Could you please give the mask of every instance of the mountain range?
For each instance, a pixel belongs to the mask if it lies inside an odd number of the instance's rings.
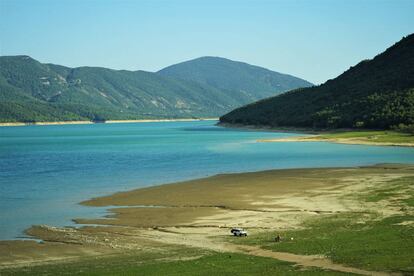
[[[256,66],[217,57],[204,57],[170,66],[157,72],[117,70],[97,67],[85,67],[71,68],[59,65],[42,63],[28,56],[0,56],[0,122],[23,122],[89,120],[95,121],[137,119],[217,117],[245,104],[300,87],[312,86],[311,83],[296,77],[272,71]]]
[[[359,128],[386,129],[401,125],[414,125],[414,34],[411,34],[372,59],[362,61],[334,79],[329,80],[322,85],[297,89],[238,108],[220,118],[221,123],[278,127],[334,128]]]

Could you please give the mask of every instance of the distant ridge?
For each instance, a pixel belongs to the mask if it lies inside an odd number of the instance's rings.
[[[1,56],[0,61],[0,122],[33,122],[89,120],[96,121],[176,118],[217,117],[241,105],[285,91],[289,87],[299,87],[309,85],[306,81],[277,73],[258,67],[226,60],[226,67],[222,65],[224,59],[213,59],[207,58],[209,66],[216,69],[221,68],[220,72],[225,77],[215,79],[214,83],[203,81],[211,79],[215,74],[199,68],[201,58],[196,63],[186,62],[184,67],[190,72],[198,72],[199,79],[192,79],[190,74],[187,78],[182,72],[179,78],[172,75],[173,68],[181,68],[180,64],[162,70],[158,73],[139,71],[115,70],[97,67],[83,67],[73,68],[52,64],[43,64],[28,56]],[[226,75],[231,76],[231,81],[249,78],[248,85],[241,85],[233,89],[227,80]],[[239,71],[233,72],[234,66],[227,66],[236,63]],[[247,70],[251,76],[246,75]],[[281,76],[277,79],[273,76]]]
[[[234,92],[239,92],[240,96],[245,98],[246,102],[251,102],[255,97],[263,98],[269,96],[269,94],[275,95],[295,88],[312,86],[313,84],[302,79],[293,76],[272,71],[261,67],[248,64],[243,62],[233,61],[225,58],[206,56],[169,66],[157,72],[159,74],[183,80],[192,81],[222,90],[226,91],[233,96],[239,96]]]
[[[411,34],[372,59],[362,61],[339,76],[319,86],[294,90],[281,95],[262,100],[234,110],[219,119],[224,123],[278,127],[349,128],[377,128],[386,129],[401,124],[409,125],[414,123],[414,35]]]

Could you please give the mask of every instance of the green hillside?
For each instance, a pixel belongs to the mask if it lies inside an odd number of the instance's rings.
[[[244,101],[247,103],[263,98],[293,89],[300,87],[306,87],[314,85],[302,79],[288,75],[276,72],[260,67],[219,57],[203,57],[184,62],[164,68],[157,73],[159,74],[185,80],[192,81],[225,91],[229,95],[240,97],[240,101]]]
[[[332,128],[352,128],[357,127],[386,129],[399,124],[410,125],[414,123],[414,35],[411,34],[371,60],[365,60],[345,72],[336,78],[318,86],[294,90],[281,95],[263,100],[237,109],[221,117],[221,122],[235,124],[297,127]]]
[[[1,56],[0,61],[0,122],[66,121],[71,120],[104,120],[158,118],[182,118],[219,116],[237,107],[257,99],[273,95],[280,90],[263,90],[256,84],[257,90],[249,92],[248,97],[244,91],[222,89],[220,85],[216,86],[207,85],[200,81],[182,79],[155,73],[140,71],[113,70],[104,68],[88,67],[71,68],[52,64],[43,64],[27,56]]]

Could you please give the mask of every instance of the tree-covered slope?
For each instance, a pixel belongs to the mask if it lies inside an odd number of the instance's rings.
[[[221,117],[220,122],[252,125],[300,127],[335,128],[350,128],[354,127],[375,128],[389,128],[395,125],[402,124],[414,124],[414,35],[411,34],[371,60],[365,60],[345,72],[336,78],[328,81],[320,86],[294,90],[278,96],[259,101],[237,109]]]
[[[264,91],[258,90],[246,96],[244,91],[222,89],[218,86],[211,86],[195,80],[187,80],[150,72],[138,71],[114,70],[95,67],[86,67],[72,68],[51,64],[43,64],[27,56],[1,56],[0,61],[0,122],[33,121],[95,120],[157,118],[182,118],[219,116],[239,106],[261,98],[265,95],[274,95],[277,91]]]
[[[169,66],[159,71],[158,74],[184,80],[192,81],[222,90],[233,97],[238,98],[240,102],[250,103],[255,100],[275,95],[295,88],[312,86],[312,84],[302,79],[289,75],[276,72],[260,67],[219,57],[202,57],[196,59]]]

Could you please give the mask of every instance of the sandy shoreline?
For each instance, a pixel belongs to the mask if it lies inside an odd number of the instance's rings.
[[[181,119],[152,119],[130,120],[108,120],[101,123],[111,123],[109,124],[118,123],[138,123],[159,122],[180,122],[203,121],[214,121],[219,119],[217,118],[203,118],[195,119],[187,118],[189,119],[183,118]],[[0,127],[5,126],[18,126],[41,125],[60,125],[93,124],[99,124],[99,122],[87,121],[61,121],[59,122],[38,122],[30,123],[16,122],[4,123],[0,123]]]
[[[327,142],[343,144],[358,145],[364,145],[383,146],[387,146],[410,147],[414,147],[414,143],[404,143],[382,142],[378,142],[361,139],[355,138],[329,138],[321,137],[317,135],[309,136],[290,137],[286,138],[266,139],[260,139],[256,141],[261,142]]]
[[[256,142],[327,142],[343,144],[356,145],[390,146],[407,147],[414,147],[414,136],[411,142],[380,142],[361,137],[337,138],[330,138],[325,136],[334,135],[340,133],[356,133],[365,131],[370,132],[381,131],[379,130],[346,129],[328,130],[324,129],[316,130],[308,128],[295,128],[291,127],[279,128],[275,128],[263,126],[255,126],[221,123],[216,124],[225,127],[245,130],[250,131],[262,131],[284,133],[288,133],[303,134],[303,136],[269,139],[260,139]]]
[[[91,199],[81,203],[88,206],[121,206],[111,210],[112,214],[104,218],[79,218],[74,221],[83,224],[93,224],[97,225],[78,228],[65,227],[35,226],[27,230],[28,234],[44,241],[40,244],[34,241],[0,241],[0,267],[10,267],[22,265],[36,265],[52,261],[66,261],[76,258],[91,256],[102,256],[135,250],[155,250],[164,244],[186,246],[221,252],[241,252],[280,259],[287,258],[292,262],[303,263],[312,266],[328,267],[333,265],[325,258],[313,259],[300,255],[287,256],[282,254],[251,247],[243,248],[223,241],[229,234],[229,227],[244,227],[251,233],[266,231],[280,231],[300,228],[303,221],[309,218],[349,212],[379,211],[383,217],[398,214],[399,210],[376,202],[368,202],[362,203],[356,200],[355,195],[360,195],[374,188],[386,187],[391,180],[414,175],[414,167],[409,165],[378,165],[369,167],[351,168],[290,169],[246,173],[223,174],[201,179],[139,189]],[[354,269],[336,265],[332,269],[348,272]]]

